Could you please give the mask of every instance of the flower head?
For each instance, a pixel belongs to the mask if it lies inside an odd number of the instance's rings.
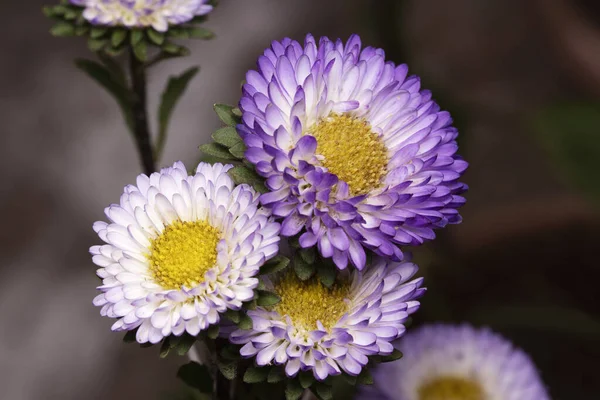
[[[467,325],[458,326],[432,325],[413,331],[402,339],[399,344],[399,350],[405,355],[398,362],[381,365],[374,372],[375,385],[371,388],[366,389],[360,399],[393,400],[546,400],[550,399],[533,363],[527,355],[500,336],[486,329],[475,329]]]
[[[179,162],[150,176],[140,175],[137,179],[137,186],[130,185],[126,187],[118,205],[112,205],[104,211],[110,222],[95,222],[94,229],[106,244],[90,247],[94,263],[100,267],[97,272],[103,283],[98,289],[102,292],[94,300],[94,304],[101,307],[101,315],[117,319],[112,328],[116,331],[137,329],[136,341],[156,343],[170,334],[178,336],[185,332],[194,335],[219,321],[219,314],[229,309],[239,309],[243,302],[251,300],[258,282],[256,276],[261,265],[279,251],[279,224],[272,222],[268,214],[259,208],[257,192],[245,185],[235,186],[227,172],[232,166],[200,164],[195,174],[189,177],[183,164]]]
[[[242,112],[242,122],[238,129],[248,148],[246,157],[266,179],[269,191],[260,200],[282,219],[282,235],[292,236],[302,232],[299,243],[304,247],[318,245],[321,255],[332,258],[340,269],[346,268],[349,260],[360,269],[366,264],[365,248],[398,261],[403,258],[397,245],[419,244],[434,237],[433,229],[462,221],[456,209],[466,201],[460,195],[467,187],[458,180],[468,164],[456,155],[458,134],[448,113],[439,109],[429,91],[421,90],[418,77],[407,77],[408,68],[385,60],[383,49],[362,48],[359,36],[352,36],[345,45],[339,40],[334,42],[324,37],[318,43],[308,34],[303,45],[290,39],[274,42],[258,60],[258,69],[248,71],[239,106]]]
[[[343,371],[351,375],[358,375],[368,362],[371,355],[390,355],[393,351],[392,341],[403,335],[405,328],[403,324],[410,315],[419,308],[417,299],[426,291],[421,287],[422,279],[409,280],[417,270],[416,265],[409,263],[388,263],[382,259],[361,273],[353,271],[347,279],[338,280],[332,288],[324,287],[316,278],[302,282],[293,274],[285,275],[272,282],[267,282],[271,290],[281,295],[281,302],[270,308],[259,307],[247,312],[254,322],[250,330],[236,330],[229,338],[234,343],[243,345],[240,351],[243,357],[256,357],[256,362],[260,367],[272,363],[283,365],[288,376],[294,376],[301,370],[310,370],[317,380],[323,380],[329,376],[339,374]]]
[[[209,0],[70,0],[71,3],[85,8],[83,15],[86,20],[93,24],[99,25],[135,27],[151,27],[162,32],[167,31],[169,25],[178,25],[190,21],[196,16],[208,14],[213,7],[207,4]]]

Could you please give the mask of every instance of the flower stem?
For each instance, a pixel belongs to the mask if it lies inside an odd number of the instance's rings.
[[[132,105],[134,135],[143,169],[145,174],[149,175],[155,171],[155,164],[153,148],[151,140],[148,121],[146,83],[146,67],[144,63],[138,60],[132,49],[129,56],[130,64],[131,88],[132,96],[131,107]]]

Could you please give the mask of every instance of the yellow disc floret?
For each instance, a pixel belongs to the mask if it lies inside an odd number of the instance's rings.
[[[160,235],[151,242],[149,258],[151,272],[156,283],[167,289],[179,289],[183,286],[192,288],[202,282],[205,273],[215,265],[217,254],[217,247],[221,234],[218,230],[205,221],[184,222],[176,221],[166,227]]]
[[[322,163],[329,171],[348,184],[351,194],[356,195],[365,194],[381,185],[382,179],[387,172],[388,157],[386,148],[380,136],[372,131],[370,125],[366,120],[346,115],[333,114],[321,120],[310,129],[308,133],[314,136],[317,141],[317,153],[325,158]]]
[[[458,377],[447,376],[437,378],[421,386],[418,390],[418,400],[485,400],[484,392],[479,384],[471,380]]]
[[[347,285],[337,283],[331,288],[326,287],[317,279],[310,279],[302,282],[295,274],[291,273],[284,276],[275,286],[275,291],[281,296],[281,301],[273,308],[281,315],[290,317],[294,326],[308,331],[317,329],[317,321],[320,321],[327,330],[331,329],[348,310],[345,300],[348,294],[348,289]]]

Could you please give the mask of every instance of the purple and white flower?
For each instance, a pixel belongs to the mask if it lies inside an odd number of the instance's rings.
[[[246,157],[264,178],[270,191],[261,197],[262,203],[271,208],[276,216],[282,219],[282,235],[289,236],[299,235],[302,248],[317,245],[322,256],[333,259],[338,268],[344,269],[350,261],[361,270],[366,264],[365,248],[399,262],[404,257],[397,245],[415,245],[434,238],[434,229],[462,221],[457,209],[466,201],[460,195],[468,187],[458,181],[468,164],[456,155],[458,133],[448,112],[441,111],[429,91],[421,90],[419,77],[407,76],[408,67],[385,60],[384,50],[370,47],[361,48],[360,38],[354,35],[345,43],[322,37],[318,43],[308,34],[303,45],[289,38],[273,43],[258,60],[258,68],[248,72],[239,106],[242,112],[242,122],[238,129],[247,147]]]
[[[97,272],[103,283],[97,288],[102,292],[94,300],[94,305],[101,307],[101,315],[117,319],[111,328],[115,331],[137,330],[136,338],[139,343],[156,343],[170,335],[180,336],[185,332],[194,335],[220,321],[220,314],[229,309],[240,310],[242,303],[253,298],[260,266],[278,252],[280,225],[272,221],[269,213],[259,207],[259,195],[247,185],[236,186],[228,175],[229,165],[200,163],[195,174],[190,177],[181,161],[148,176],[139,174],[136,185],[127,185],[118,205],[114,204],[104,210],[109,222],[96,222],[93,227],[105,244],[90,247],[94,263],[100,267]]]
[[[196,16],[205,15],[212,11],[213,6],[209,5],[207,0],[69,0],[72,4],[85,7],[83,14],[84,18],[94,25],[123,26],[130,28],[151,27],[158,31],[163,32],[168,30],[169,25],[178,25],[190,21]]]
[[[373,355],[390,355],[394,349],[391,342],[404,335],[406,318],[418,309],[420,303],[416,300],[425,292],[420,278],[409,281],[418,269],[416,264],[387,262],[379,258],[373,265],[360,272],[355,270],[347,274],[347,279],[338,281],[332,289],[325,288],[317,279],[302,282],[293,274],[286,275],[278,281],[266,281],[267,287],[282,296],[281,303],[269,308],[260,307],[247,312],[253,322],[252,329],[235,331],[229,336],[232,343],[243,345],[239,353],[245,358],[255,357],[256,365],[262,366],[271,364],[282,365],[287,376],[293,377],[300,371],[311,371],[317,380],[323,380],[330,376],[344,372],[353,376],[358,375]]]
[[[549,400],[550,398],[532,360],[522,351],[500,336],[487,329],[476,329],[468,325],[457,326],[445,325],[433,325],[420,328],[402,338],[398,346],[404,357],[397,362],[380,365],[373,373],[375,385],[364,389],[358,399],[389,400],[462,399],[507,400]]]

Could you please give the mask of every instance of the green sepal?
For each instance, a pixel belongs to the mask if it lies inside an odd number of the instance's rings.
[[[221,359],[228,360],[238,360],[241,358],[239,346],[228,343],[228,344],[224,345],[219,354]]]
[[[97,39],[103,37],[108,31],[108,29],[99,27],[92,27],[90,31],[90,37],[93,39]]]
[[[114,29],[111,35],[111,45],[116,48],[120,46],[126,41],[128,33],[128,31],[124,29]]]
[[[131,330],[126,332],[123,338],[123,342],[126,343],[132,343],[136,342],[136,338],[137,328],[133,330]]]
[[[283,270],[290,264],[290,259],[286,257],[281,255],[277,255],[268,261],[260,267],[260,275],[272,274]]]
[[[219,335],[220,328],[219,325],[211,325],[206,331],[206,336],[211,339],[216,339]]]
[[[237,324],[240,320],[240,311],[239,311],[228,309],[224,314],[223,312],[223,317]]]
[[[167,53],[177,57],[182,56],[186,56],[190,54],[189,49],[183,46],[181,46],[171,42],[165,41],[165,42],[161,47],[162,50]]]
[[[335,282],[337,274],[337,268],[330,262],[324,262],[319,265],[317,271],[317,275],[322,284],[329,288],[331,288]]]
[[[211,393],[213,388],[213,384],[211,375],[208,369],[205,365],[201,365],[192,361],[180,367],[177,373],[177,377],[187,384],[189,386],[198,390],[202,393]]]
[[[209,143],[200,146],[199,149],[204,153],[211,156],[226,160],[235,160],[235,157],[229,153],[228,149],[221,145],[214,143]]]
[[[357,378],[357,382],[358,384],[367,385],[371,385],[374,383],[373,378],[367,366],[365,366],[360,373]]]
[[[303,261],[304,261],[309,264],[314,264],[316,259],[316,252],[314,247],[310,247],[308,248],[304,248],[299,250],[298,252]]]
[[[269,372],[267,378],[267,382],[270,383],[276,383],[281,381],[285,379],[286,377],[283,367],[273,367]]]
[[[399,349],[394,349],[392,353],[388,355],[379,356],[379,362],[384,363],[395,361],[403,357],[403,353],[398,350]]]
[[[195,28],[190,28],[188,31],[188,37],[196,39],[209,40],[215,37],[215,34],[211,31],[207,29],[200,27],[193,27]]]
[[[230,148],[228,151],[238,159],[243,159],[246,151],[247,149],[244,142],[240,142]]]
[[[218,143],[229,148],[243,142],[237,131],[234,127],[227,126],[219,129],[212,134],[213,140]]]
[[[89,26],[85,26],[76,26],[75,29],[75,36],[79,36],[79,37],[87,35],[90,29]]]
[[[156,31],[157,30],[151,29],[147,29],[146,32],[147,36],[151,42],[159,46],[162,45],[165,41],[165,37],[164,33]]]
[[[240,318],[240,322],[238,323],[238,327],[243,330],[248,330],[252,328],[253,326],[253,322],[251,318],[246,314],[242,314]]]
[[[269,368],[263,367],[249,367],[244,374],[243,381],[246,383],[252,384],[262,382],[266,380],[269,372]]]
[[[263,307],[270,307],[275,305],[279,303],[281,300],[280,296],[274,293],[269,291],[260,290],[258,291],[257,292],[258,296],[257,301],[257,305]]]
[[[183,356],[187,354],[196,341],[195,337],[186,333],[181,336],[180,336],[178,341],[174,344],[174,348],[178,355]]]
[[[217,366],[219,370],[224,377],[229,380],[233,380],[237,377],[238,367],[238,362],[233,360],[229,360],[219,359],[217,362]]]
[[[135,56],[139,61],[144,62],[147,60],[148,54],[148,48],[147,43],[145,40],[141,40],[134,45],[133,46],[133,51]]]
[[[75,34],[75,26],[71,23],[66,22],[62,21],[64,22],[59,22],[54,25],[50,30],[50,32],[53,36],[60,37],[65,37],[74,36]]]
[[[133,30],[131,31],[130,32],[130,42],[132,46],[136,46],[139,43],[144,39],[144,34],[142,30]]]
[[[306,262],[297,254],[294,261],[294,270],[296,274],[300,280],[305,281],[311,278],[315,274],[316,270],[316,264],[310,264]]]
[[[239,117],[235,115],[233,111],[234,107],[229,105],[221,104],[215,104],[213,107],[219,118],[222,122],[229,126],[234,127],[240,122],[241,122]]]
[[[236,166],[228,171],[229,176],[231,177],[236,184],[247,184],[253,187],[257,192],[262,193],[266,193],[268,190],[264,183],[264,178],[260,177],[255,171],[249,168],[242,166]]]
[[[107,45],[108,41],[105,39],[97,39],[89,38],[87,44],[89,49],[94,52],[98,52],[100,51]]]
[[[332,387],[324,383],[318,382],[315,386],[315,391],[317,395],[320,400],[332,400],[333,398],[333,392]]]
[[[356,376],[350,375],[346,373],[342,373],[341,376],[346,382],[347,383],[352,386],[356,386],[358,379],[358,377]]]
[[[307,388],[311,387],[315,381],[315,379],[312,372],[308,371],[301,371],[298,376],[298,380],[302,388],[306,389]]]
[[[286,400],[299,400],[302,395],[304,390],[298,380],[292,379],[294,380],[289,380],[286,386],[285,392],[285,396]]]

